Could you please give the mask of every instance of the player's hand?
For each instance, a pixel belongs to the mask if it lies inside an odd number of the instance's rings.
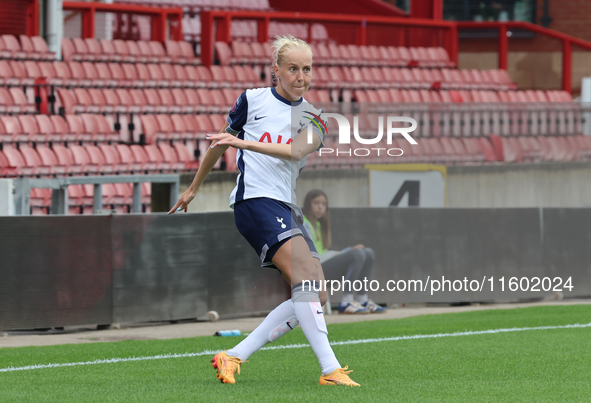
[[[351,249],[361,249],[365,248],[365,246],[361,244],[357,244],[357,245],[351,247]]]
[[[195,191],[190,188],[189,187],[179,198],[179,199],[172,209],[168,212],[168,216],[176,212],[177,211],[182,211],[187,212],[187,210],[189,203],[193,200],[196,195],[197,191]]]
[[[206,139],[214,141],[218,140],[216,143],[212,144],[211,149],[218,145],[228,145],[235,148],[239,149],[243,149],[245,146],[244,141],[231,134],[227,133],[221,133],[217,134],[207,134]]]

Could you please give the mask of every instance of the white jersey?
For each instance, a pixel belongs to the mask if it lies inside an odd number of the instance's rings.
[[[291,102],[278,94],[275,88],[258,88],[244,91],[236,101],[226,120],[229,125],[226,129],[227,133],[236,134],[241,140],[290,144],[297,134],[313,122],[313,132],[319,135],[323,146],[323,138],[326,133],[326,123],[320,117],[321,111],[317,110],[303,98],[296,102]],[[238,150],[236,157],[240,173],[237,179],[237,184],[230,196],[230,207],[240,201],[253,198],[266,197],[284,202],[299,211],[295,193],[295,182],[305,163],[306,157],[296,163],[248,150]]]

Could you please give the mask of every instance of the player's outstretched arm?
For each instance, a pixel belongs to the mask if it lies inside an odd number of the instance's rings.
[[[215,135],[208,135],[208,138],[216,142],[211,146],[215,149],[224,145],[256,152],[278,158],[291,161],[299,161],[308,154],[318,149],[321,143],[319,136],[313,136],[312,144],[308,144],[307,139],[307,134],[304,130],[295,139],[291,144],[284,144],[268,143],[252,141],[247,141],[239,139],[234,136],[227,133],[222,133]]]
[[[189,204],[194,198],[198,192],[201,185],[207,176],[219,159],[229,147],[228,145],[221,145],[218,147],[208,148],[208,149],[200,165],[193,181],[189,187],[179,198],[177,202],[174,206],[168,213],[169,215],[175,213],[179,209],[186,212]],[[228,125],[227,122],[220,132],[221,133],[226,133],[225,130]],[[214,139],[214,146],[216,142]]]

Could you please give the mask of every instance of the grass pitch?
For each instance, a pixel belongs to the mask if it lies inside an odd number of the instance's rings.
[[[182,402],[215,401],[330,401],[405,402],[446,401],[450,402],[589,401],[591,394],[591,327],[580,327],[462,335],[335,345],[334,350],[341,364],[354,370],[351,376],[362,388],[318,386],[320,370],[310,347],[259,351],[244,365],[235,385],[220,384],[209,361],[213,354],[194,357],[170,358],[0,372],[0,402]],[[333,325],[328,327],[331,342],[402,336],[446,334],[460,332],[591,323],[591,305],[572,305],[467,312],[454,314],[428,315],[403,319]],[[197,337],[189,339],[134,341],[41,347],[0,348],[0,369],[41,364],[73,363],[115,358],[146,357],[175,353],[193,353],[230,348],[242,338]],[[291,345],[307,342],[299,328],[271,345]]]

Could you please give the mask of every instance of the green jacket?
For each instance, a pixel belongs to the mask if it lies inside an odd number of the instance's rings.
[[[304,226],[308,233],[308,234],[313,241],[317,251],[320,256],[324,254],[327,250],[323,248],[323,243],[321,230],[321,226],[320,222],[316,222],[316,230],[314,230],[311,222],[304,216]]]

